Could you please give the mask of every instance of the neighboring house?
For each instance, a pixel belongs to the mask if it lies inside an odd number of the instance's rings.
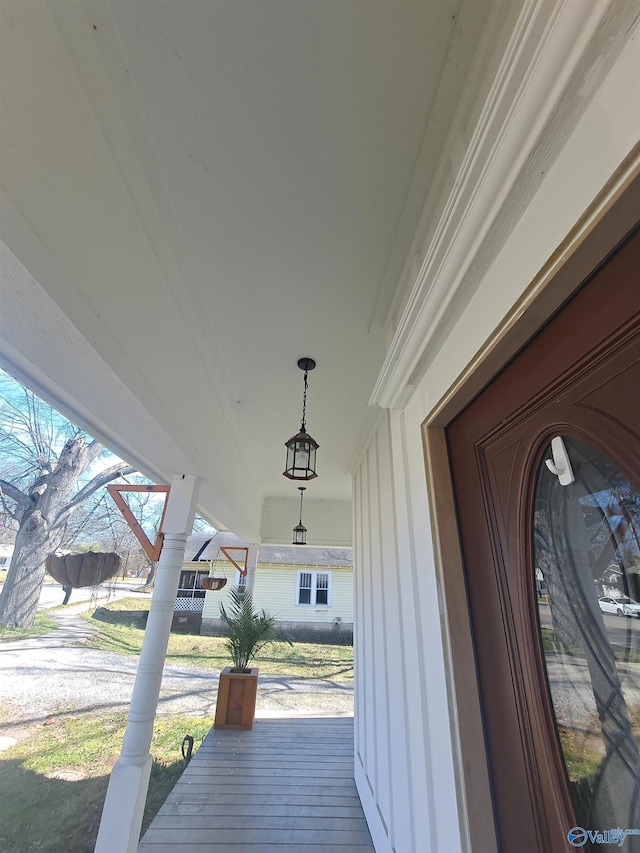
[[[602,572],[599,578],[594,578],[594,582],[597,586],[599,595],[603,596],[616,598],[627,594],[622,585],[624,581],[624,573],[616,564],[611,564]]]
[[[246,547],[242,541],[230,533],[219,532],[214,536],[194,535],[189,538],[185,555],[192,558],[184,562],[176,604],[174,625],[196,626],[201,616],[201,632],[207,634],[224,633],[224,625],[220,619],[220,603],[226,604],[232,586],[251,588],[255,605],[277,617],[280,630],[292,639],[344,643],[353,642],[353,577],[351,549],[296,546],[260,546],[257,550],[257,563],[254,570],[250,567],[247,576],[241,575],[221,551],[220,547],[237,548]],[[201,584],[204,577],[224,577],[228,582],[220,591],[205,591]]]
[[[629,596],[636,601],[640,599],[640,574],[633,565],[624,572],[619,565],[614,564],[610,564],[602,573],[600,577],[593,580],[598,590],[598,595],[607,597],[618,598],[624,596]]]

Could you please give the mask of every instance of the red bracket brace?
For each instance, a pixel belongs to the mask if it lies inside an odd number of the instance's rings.
[[[159,558],[163,542],[162,528],[165,516],[168,496],[171,487],[167,485],[150,485],[108,484],[107,490],[120,510],[125,520],[138,540],[150,560],[155,563]],[[165,493],[165,497],[159,526],[155,544],[152,544],[141,526],[134,516],[130,508],[119,492],[144,492]]]

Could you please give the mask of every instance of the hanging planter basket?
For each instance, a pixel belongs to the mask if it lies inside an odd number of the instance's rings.
[[[60,555],[50,554],[46,560],[46,571],[63,586],[74,588],[96,586],[115,576],[119,569],[121,560],[117,553],[87,552],[79,554]]]
[[[227,581],[227,577],[206,577],[201,580],[201,586],[206,590],[214,591],[222,589],[226,585]]]
[[[205,577],[200,580],[201,587],[209,591],[218,591],[227,585],[227,577],[225,575],[220,577]],[[210,570],[214,570],[214,563],[218,563],[221,558],[221,553],[222,549],[218,547],[218,551],[215,559],[210,561]],[[229,558],[225,551],[225,558],[229,560]],[[222,571],[225,571],[223,567]]]

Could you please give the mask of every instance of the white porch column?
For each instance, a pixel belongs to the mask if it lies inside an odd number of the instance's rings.
[[[249,593],[253,594],[258,553],[258,545],[249,545],[248,550],[246,566],[247,570],[246,579],[246,588]]]
[[[111,774],[95,849],[96,853],[133,853],[137,850],[152,761],[149,751],[159,696],[164,663],[187,537],[192,531],[198,493],[198,482],[195,476],[180,475],[172,480],[163,527],[164,541],[157,569],[156,579],[139,661],[130,709],[120,756]]]

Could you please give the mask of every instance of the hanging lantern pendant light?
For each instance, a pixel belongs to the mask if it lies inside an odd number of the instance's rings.
[[[318,476],[315,470],[316,462],[316,451],[320,445],[306,432],[306,401],[308,384],[307,377],[309,371],[315,369],[316,363],[314,359],[306,357],[298,360],[298,367],[304,371],[304,388],[301,427],[299,432],[287,441],[285,445],[287,449],[286,466],[283,475],[294,480],[311,480]]]
[[[297,545],[306,545],[306,536],[307,530],[302,523],[302,512],[303,494],[307,487],[298,487],[300,494],[300,513],[299,522],[293,530],[293,540],[292,544]]]

